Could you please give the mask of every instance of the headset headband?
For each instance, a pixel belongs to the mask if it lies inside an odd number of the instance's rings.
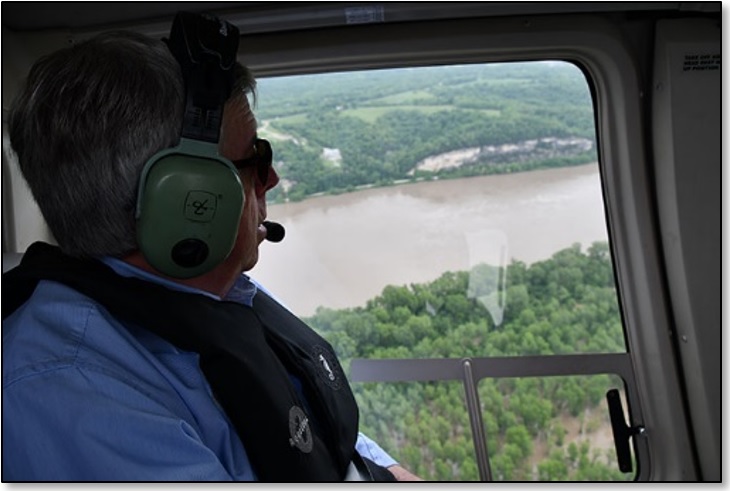
[[[173,22],[169,40],[166,40],[171,52],[180,65],[186,88],[186,103],[182,134],[182,138],[218,143],[224,105],[230,96],[234,80],[234,68],[238,49],[239,31],[234,25],[215,17],[187,12],[178,12]]]

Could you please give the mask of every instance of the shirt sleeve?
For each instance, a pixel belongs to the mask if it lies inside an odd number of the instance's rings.
[[[153,395],[105,373],[97,367],[90,369],[74,365],[28,375],[3,387],[2,442],[3,480],[18,481],[32,480],[55,481],[228,481],[234,478],[211,449],[204,445],[193,425],[156,400]],[[237,479],[254,478],[248,461],[237,463]]]
[[[362,456],[371,460],[381,466],[386,468],[397,464],[399,463],[395,460],[374,441],[361,432],[359,432],[355,447],[357,452]]]

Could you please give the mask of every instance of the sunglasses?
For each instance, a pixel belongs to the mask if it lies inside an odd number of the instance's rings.
[[[263,186],[267,184],[269,177],[269,170],[272,164],[273,158],[272,148],[269,142],[264,139],[258,138],[254,141],[253,148],[254,152],[253,156],[239,160],[233,160],[232,163],[237,169],[242,169],[248,167],[255,167],[259,185]]]

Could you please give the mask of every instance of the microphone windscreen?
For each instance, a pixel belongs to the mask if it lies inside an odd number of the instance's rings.
[[[280,224],[276,222],[264,221],[262,224],[264,225],[267,231],[266,240],[273,242],[279,242],[283,239],[285,235],[285,231],[284,227]]]

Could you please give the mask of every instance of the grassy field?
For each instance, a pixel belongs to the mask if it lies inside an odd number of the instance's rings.
[[[403,105],[412,104],[416,102],[422,103],[437,100],[435,96],[430,92],[425,90],[413,90],[371,100],[370,103],[374,105]]]
[[[449,111],[457,108],[452,105],[437,105],[429,106],[401,104],[402,105],[365,106],[353,109],[346,109],[342,111],[343,115],[354,117],[369,123],[374,123],[381,116],[389,112],[398,110],[405,111],[416,111],[425,114],[431,114],[443,111]],[[273,127],[279,126],[276,123],[291,124],[302,124],[306,122],[306,114],[300,113],[282,117],[270,121]],[[476,111],[492,117],[501,115],[499,110],[484,109]],[[270,127],[268,130],[272,131]]]
[[[389,112],[397,110],[408,111],[416,111],[425,114],[430,114],[443,111],[453,110],[455,107],[448,105],[420,106],[412,105],[391,105],[389,106],[384,106],[362,107],[355,109],[348,109],[343,111],[343,115],[359,118],[369,123],[373,123],[381,116]]]

